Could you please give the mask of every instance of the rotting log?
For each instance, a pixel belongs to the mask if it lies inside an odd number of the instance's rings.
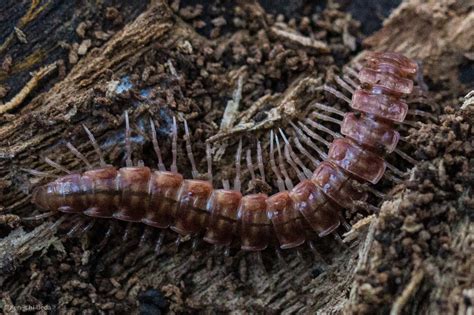
[[[430,313],[452,313],[472,307],[472,273],[469,252],[472,248],[472,224],[466,218],[466,210],[472,203],[472,196],[463,187],[470,178],[465,159],[446,160],[446,154],[458,155],[469,154],[469,139],[472,135],[472,108],[454,112],[460,106],[454,99],[463,88],[440,92],[438,103],[451,105],[453,109],[440,119],[440,124],[431,124],[412,136],[413,143],[418,144],[427,157],[414,171],[410,186],[400,186],[383,206],[380,215],[368,218],[356,225],[348,236],[349,248],[327,253],[332,265],[322,275],[319,266],[307,261],[301,263],[294,252],[289,255],[286,268],[275,267],[268,275],[255,267],[253,260],[240,254],[227,258],[221,252],[204,249],[193,253],[190,246],[183,246],[178,253],[174,253],[174,244],[166,244],[160,256],[136,246],[135,241],[120,242],[100,253],[90,250],[86,239],[83,244],[68,244],[70,253],[61,253],[62,244],[53,233],[45,233],[51,223],[44,223],[28,233],[20,226],[1,241],[0,278],[7,302],[13,297],[16,303],[38,303],[29,294],[36,285],[44,286],[41,279],[29,283],[11,280],[30,267],[27,260],[35,255],[42,256],[48,244],[53,244],[53,257],[45,261],[39,258],[41,277],[52,278],[60,293],[57,302],[70,308],[75,298],[78,304],[105,310],[110,306],[118,311],[136,307],[138,294],[148,288],[157,288],[170,300],[170,310],[285,312],[290,313],[337,312],[358,313],[424,311]],[[116,88],[134,65],[153,50],[175,63],[166,50],[206,49],[209,40],[197,34],[194,29],[175,15],[166,4],[159,2],[153,4],[100,47],[86,55],[67,75],[48,90],[23,104],[19,110],[3,118],[0,128],[0,182],[2,190],[1,206],[8,211],[23,217],[33,210],[24,191],[28,186],[19,168],[47,169],[40,157],[53,155],[66,167],[76,169],[79,163],[63,144],[63,140],[84,140],[81,124],[89,126],[101,143],[111,143],[103,147],[107,155],[116,162],[121,160],[122,111],[133,107],[131,98],[116,95]],[[419,1],[406,1],[387,21],[384,28],[365,42],[375,49],[392,49],[403,51],[425,63],[424,75],[432,81],[448,79],[445,89],[452,89],[458,78],[458,69],[471,47],[466,39],[473,39],[472,13],[467,8],[449,1],[434,1],[422,6],[423,10],[415,9]],[[430,232],[431,241],[443,245],[447,255],[423,247],[428,240],[423,228],[434,225],[441,215],[449,224],[441,227],[443,233]],[[407,245],[395,236],[401,233],[408,233],[408,241],[426,251],[420,256],[416,249],[408,258],[388,250]],[[55,256],[63,257],[70,267],[61,270],[62,277],[53,277],[47,261],[55,261]],[[435,23],[437,38],[444,38],[443,45],[434,45],[433,37],[420,36],[422,30],[430,29],[430,23]],[[138,108],[135,118],[148,113],[158,115],[158,105]],[[95,157],[91,146],[85,143],[77,146],[92,161]],[[425,176],[444,176],[444,182],[440,179],[426,188]],[[399,29],[409,21],[419,21],[411,30]],[[451,133],[449,140],[459,145],[452,147],[442,138],[445,133]],[[235,76],[229,75],[228,89],[236,86]],[[176,89],[176,83],[167,77],[169,83],[162,88]],[[83,288],[94,291],[95,297],[84,295]],[[433,194],[444,196],[445,200],[429,199]],[[274,107],[280,105],[283,97],[275,97]],[[115,100],[114,105],[104,101],[105,95]],[[294,84],[282,94],[292,95]],[[25,247],[24,241],[35,242],[35,246]],[[383,270],[391,265],[403,270]],[[440,7],[446,12],[436,19]],[[104,283],[111,279],[115,285],[111,287]],[[309,98],[304,89],[300,99]],[[435,135],[433,142],[425,137]],[[456,58],[448,58],[454,51]]]
[[[453,93],[463,93],[463,85],[460,81],[460,72],[463,68],[472,69],[474,45],[474,13],[472,5],[469,1],[420,1],[413,0],[403,2],[384,23],[384,27],[380,31],[363,41],[367,46],[382,50],[404,51],[407,55],[418,59],[421,63],[423,70],[434,83],[446,82],[446,88]]]

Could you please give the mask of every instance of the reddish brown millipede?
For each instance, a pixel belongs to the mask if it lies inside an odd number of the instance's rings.
[[[281,149],[278,135],[271,132],[270,149],[270,164],[277,178],[279,192],[270,196],[261,193],[244,195],[240,192],[240,160],[242,153],[241,142],[237,151],[236,178],[233,191],[225,184],[223,189],[214,189],[211,181],[196,179],[185,179],[176,169],[176,154],[177,126],[174,120],[172,135],[172,148],[173,162],[169,172],[164,166],[153,123],[151,123],[153,146],[158,158],[158,171],[141,165],[132,167],[128,119],[126,114],[126,156],[127,166],[119,169],[106,165],[98,144],[89,130],[85,128],[101,162],[101,167],[89,170],[81,174],[70,174],[35,189],[31,201],[39,207],[52,212],[79,213],[98,218],[113,218],[130,222],[139,222],[161,229],[169,228],[180,235],[202,235],[206,242],[219,245],[229,245],[238,239],[242,251],[262,251],[276,240],[282,250],[301,246],[309,238],[305,231],[309,227],[321,237],[333,233],[343,222],[340,211],[366,199],[366,193],[357,188],[353,183],[365,183],[376,184],[384,175],[387,164],[384,160],[384,154],[394,152],[400,137],[394,124],[403,122],[408,112],[408,106],[403,99],[413,91],[413,79],[417,72],[417,64],[399,53],[368,53],[365,65],[357,75],[361,84],[356,87],[350,105],[354,112],[344,113],[340,131],[343,136],[319,126],[314,127],[334,135],[332,143],[311,132],[304,123],[292,124],[298,136],[292,139],[298,149],[318,167],[311,173],[293,150],[283,132],[279,130],[285,146]],[[194,178],[197,172],[189,141],[189,130],[185,121],[186,146]],[[283,165],[283,157],[297,173],[299,181],[294,187]],[[313,147],[325,161],[320,162],[303,148],[302,142]],[[250,152],[247,150],[246,159],[252,178],[256,177]],[[327,154],[309,141],[315,139],[329,147]],[[258,170],[263,168],[261,149],[258,145]],[[72,145],[68,144],[72,152],[91,166],[87,161]],[[318,108],[334,113],[338,111],[319,104]],[[213,175],[208,151],[209,179]],[[320,119],[336,120],[319,113]],[[277,159],[274,153],[276,143]]]

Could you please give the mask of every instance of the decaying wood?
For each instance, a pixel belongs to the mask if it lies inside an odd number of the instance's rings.
[[[402,51],[408,55],[421,61],[425,73],[429,74],[431,79],[435,82],[448,81],[450,90],[458,93],[462,91],[462,86],[459,81],[459,66],[473,60],[474,42],[474,13],[471,1],[435,1],[422,1],[412,0],[403,2],[384,23],[384,28],[364,41],[366,45],[382,50],[389,50]]]
[[[0,114],[2,114],[12,110],[21,105],[21,104],[34,88],[36,88],[40,81],[49,74],[57,68],[56,62],[52,64],[42,68],[36,72],[32,74],[32,78],[20,91],[17,95],[8,102],[0,107]]]
[[[34,255],[51,246],[61,249],[62,248],[62,244],[54,233],[56,231],[54,223],[46,222],[27,233],[22,228],[18,228],[7,237],[0,242],[1,255],[0,260],[0,273],[3,275],[10,273],[15,270],[26,260],[30,258]]]
[[[465,188],[465,176],[472,179],[472,171],[462,155],[472,153],[469,145],[472,134],[472,105],[461,111],[445,113],[439,125],[431,124],[412,136],[413,143],[419,142],[426,159],[413,173],[410,183],[401,186],[383,206],[379,215],[360,222],[345,238],[348,248],[339,248],[324,254],[331,266],[310,258],[300,261],[294,252],[287,256],[287,266],[279,266],[272,255],[263,259],[274,268],[265,274],[250,256],[239,254],[229,257],[209,247],[194,252],[186,242],[177,254],[170,242],[158,256],[149,248],[137,248],[136,242],[115,240],[105,252],[98,252],[88,249],[88,238],[79,239],[62,265],[64,275],[55,284],[60,292],[57,306],[62,307],[83,303],[104,310],[137,305],[139,293],[151,288],[159,289],[167,298],[172,311],[212,311],[311,313],[400,313],[421,311],[431,314],[441,313],[472,312],[473,299],[472,244],[474,227],[467,217],[467,210],[472,204],[472,192]],[[76,169],[79,163],[62,143],[63,139],[80,137],[81,124],[88,125],[101,143],[113,143],[103,147],[107,155],[119,157],[121,126],[120,113],[130,105],[115,91],[121,80],[137,60],[142,60],[151,50],[166,55],[167,50],[206,50],[209,42],[175,14],[166,4],[159,1],[153,4],[100,47],[84,56],[64,78],[47,91],[38,95],[12,115],[4,116],[0,128],[0,192],[2,209],[23,217],[33,210],[27,194],[19,190],[24,179],[21,168],[44,170],[48,166],[39,158],[52,153],[67,168]],[[424,63],[424,76],[433,81],[448,81],[444,95],[456,96],[463,89],[458,80],[458,67],[473,49],[474,36],[473,13],[468,4],[448,0],[423,2],[412,0],[404,3],[394,12],[380,31],[365,41],[371,48],[402,51]],[[5,291],[4,300],[8,304],[13,295],[25,298],[33,288],[12,280],[29,267],[28,262],[51,251],[61,253],[63,244],[55,233],[50,233],[48,221],[27,232],[20,226],[0,241],[0,282]],[[282,93],[264,96],[238,114],[232,129],[226,130],[221,139],[245,131],[263,128],[306,103],[315,95],[315,90],[307,87],[321,82],[313,77],[301,77]],[[326,52],[328,47],[324,44],[274,28],[275,36],[289,36],[300,45],[309,45]],[[261,124],[249,119],[265,104],[273,104],[270,117]],[[107,104],[96,106],[101,100],[98,95],[106,94],[122,105]],[[95,159],[92,147],[85,143],[77,146],[91,160]],[[422,231],[436,225],[437,220],[445,220],[449,225],[430,232],[428,236]],[[443,247],[444,256],[424,247],[430,241]],[[236,89],[239,71],[229,74],[229,90]],[[403,258],[395,253],[401,246],[416,246]],[[425,194],[440,194],[445,200],[422,198]],[[158,109],[149,104],[140,111],[156,113]],[[443,135],[449,133],[454,147],[444,142]],[[423,176],[438,179],[432,186],[426,183]],[[422,134],[428,134],[435,140],[424,139]],[[459,108],[458,102],[451,102],[453,108]],[[85,288],[95,295],[83,294]],[[405,239],[397,239],[396,235],[404,235]],[[52,275],[45,270],[44,278]],[[240,131],[239,124],[246,126]],[[389,270],[392,265],[399,269]]]

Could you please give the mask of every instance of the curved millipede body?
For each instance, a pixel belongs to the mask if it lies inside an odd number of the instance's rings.
[[[67,175],[36,189],[33,194],[33,203],[43,209],[71,213],[82,213],[91,217],[112,218],[130,222],[139,222],[161,229],[169,228],[181,235],[203,235],[205,242],[226,246],[239,239],[242,250],[261,251],[277,240],[281,249],[293,248],[302,244],[309,238],[305,231],[310,228],[321,237],[333,233],[341,223],[340,209],[351,207],[354,202],[366,199],[366,194],[354,188],[353,181],[366,182],[376,184],[384,174],[386,164],[382,155],[394,151],[400,137],[394,124],[404,121],[409,108],[403,100],[413,89],[413,78],[417,71],[417,64],[399,53],[368,53],[365,66],[359,72],[360,87],[354,92],[350,106],[354,111],[346,114],[341,124],[342,138],[336,138],[330,145],[326,160],[319,164],[311,178],[302,180],[291,189],[268,196],[264,194],[242,195],[238,190],[214,189],[209,181],[183,178],[179,173],[152,169],[142,166],[130,166],[117,169],[111,166],[90,170],[82,174]]]

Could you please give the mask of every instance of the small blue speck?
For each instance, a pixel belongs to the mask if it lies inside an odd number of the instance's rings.
[[[116,93],[120,94],[121,93],[125,92],[131,89],[133,86],[128,76],[124,76],[126,77],[121,78],[121,80],[119,84],[116,89]]]
[[[152,88],[148,88],[140,90],[140,96],[141,96],[145,98],[146,98],[150,95],[151,89]]]

